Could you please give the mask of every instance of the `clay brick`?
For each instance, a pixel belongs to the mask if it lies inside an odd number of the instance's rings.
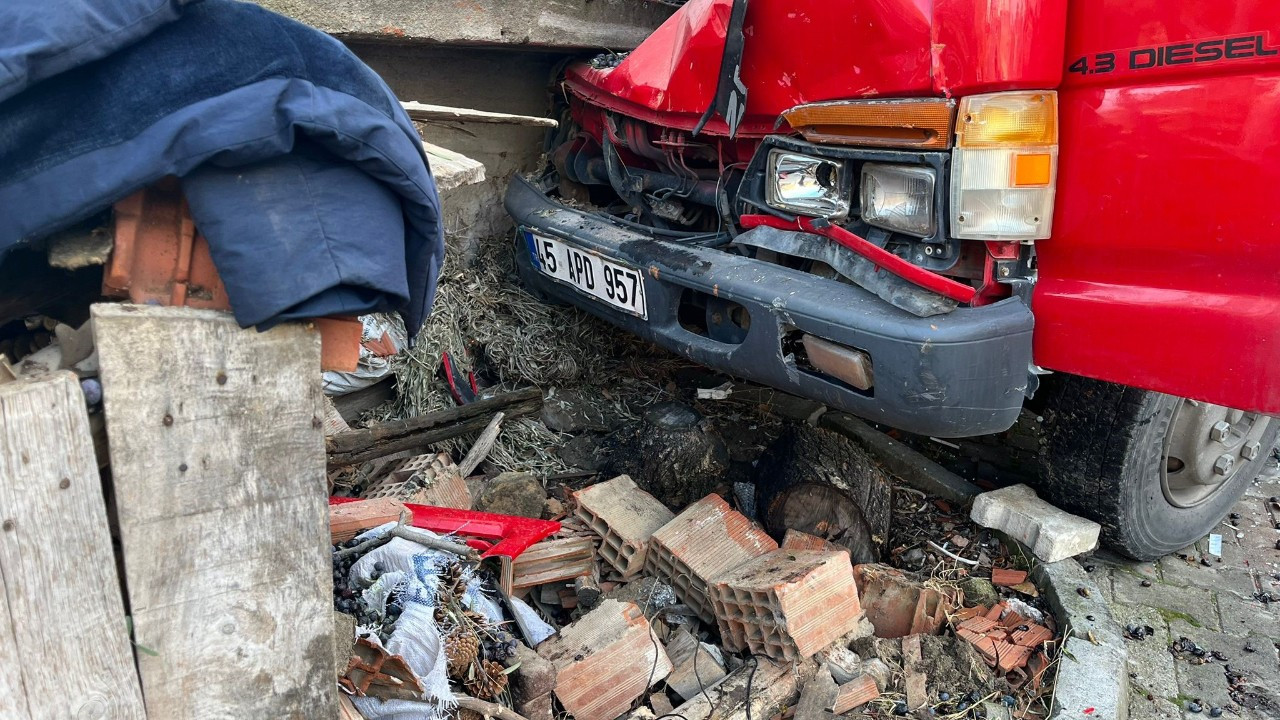
[[[595,565],[594,541],[589,538],[567,538],[565,539],[545,540],[532,545],[512,561],[512,588],[517,589],[570,580],[593,572]]]
[[[984,616],[988,609],[986,606],[974,606],[976,607],[962,608],[956,611],[952,614],[952,618],[955,623],[960,623],[974,617]]]
[[[869,675],[864,674],[840,686],[837,691],[837,695],[831,710],[835,714],[839,715],[862,706],[878,697],[880,693],[873,678]]]
[[[652,535],[645,572],[658,577],[673,587],[681,601],[695,610],[705,623],[716,622],[707,586],[712,579],[756,557],[778,549],[777,543],[742,514],[735,511],[718,494],[711,494],[685,508],[680,514]]]
[[[1004,568],[993,568],[991,581],[995,586],[1012,587],[1026,581],[1028,575],[1026,571]]]
[[[443,471],[434,471],[432,456],[420,456],[409,460],[398,470],[393,473],[393,477],[404,476],[411,485],[420,487],[410,497],[408,502],[432,506],[468,510],[472,508],[473,499],[465,479],[450,466]],[[432,463],[432,474],[428,475],[412,463],[421,458],[426,463]]]
[[[660,501],[642,490],[627,476],[623,475],[609,481],[591,486],[574,493],[577,504],[576,514],[590,526],[603,540],[600,550],[600,555],[626,578],[632,577],[641,570],[645,562],[648,543],[653,533],[675,517]]]
[[[407,502],[422,487],[434,484],[439,478],[449,474],[456,474],[456,464],[447,453],[431,453],[413,457],[403,461],[392,471],[372,482],[365,490],[364,496],[368,498],[390,497]]]
[[[645,694],[650,685],[666,678],[673,667],[665,651],[658,642],[641,610],[636,604],[609,599],[538,646],[539,654],[555,665],[558,676],[555,694],[568,712],[577,720],[612,720],[628,711],[633,701]]]
[[[862,606],[878,637],[893,638],[919,633],[936,633],[945,622],[947,614],[956,604],[951,598],[934,589],[923,587],[920,581],[908,577],[899,570],[880,564],[860,564],[853,569]]]
[[[1010,637],[1014,644],[1025,647],[1031,648],[1035,648],[1048,641],[1053,638],[1053,633],[1043,626],[1032,624],[1027,631],[1021,631],[1015,630]]]
[[[834,551],[846,549],[822,538],[793,529],[787,529],[780,547],[789,550],[827,550]]]
[[[855,628],[862,614],[848,553],[841,552],[786,550],[779,549],[751,560],[735,569],[715,578],[711,590],[714,611],[726,647],[733,651],[747,650],[777,659],[807,658]]]
[[[383,498],[344,503],[330,506],[330,524],[332,543],[337,544],[351,539],[361,532],[388,522],[398,521],[405,508],[403,503],[390,498]]]
[[[964,621],[958,626],[957,630],[966,630],[980,634],[985,634],[991,631],[1000,628],[998,622],[989,618],[979,617],[975,617]]]

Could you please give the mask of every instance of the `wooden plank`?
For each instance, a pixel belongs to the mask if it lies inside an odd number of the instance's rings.
[[[0,669],[0,718],[144,718],[143,705],[132,654],[103,495],[84,401],[77,379],[67,371],[36,378],[23,378],[0,387]]]
[[[333,680],[331,569],[324,457],[319,336],[312,327],[290,323],[263,333],[238,328],[230,315],[208,310],[130,305],[95,305],[93,311],[122,544],[136,640],[158,655],[141,654],[137,662],[150,718],[333,718],[338,711]]]
[[[491,415],[501,409],[508,419],[536,414],[542,408],[542,392],[537,388],[525,388],[511,393],[476,401],[462,406],[424,414],[409,419],[376,424],[367,428],[329,436],[326,440],[329,468],[333,469],[368,461],[396,452],[421,449],[450,438],[481,432],[487,427]]]
[[[400,103],[412,120],[421,121],[438,121],[443,120],[520,125],[527,126],[555,128],[560,124],[555,119],[539,117],[444,106],[409,101]]]

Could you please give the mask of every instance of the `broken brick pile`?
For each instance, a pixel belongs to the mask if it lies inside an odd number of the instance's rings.
[[[1026,666],[1033,653],[1045,654],[1039,648],[1054,637],[1054,633],[1046,627],[1021,616],[1003,601],[991,607],[978,606],[958,611],[953,617],[956,627],[956,635],[975,646],[989,662],[1002,673],[1009,673]]]
[[[967,642],[1011,688],[1043,673],[1055,630],[1017,612],[1036,612],[1012,600],[966,607],[956,585],[925,581],[883,564],[852,565],[848,551],[823,538],[789,529],[781,545],[717,494],[711,494],[674,513],[625,475],[547,500],[544,516],[560,521],[560,531],[528,547],[510,563],[509,589],[551,623],[556,633],[533,648],[520,648],[512,677],[514,708],[530,720],[552,720],[559,716],[553,697],[575,720],[640,720],[663,715],[705,717],[713,706],[717,717],[744,718],[748,705],[790,697],[768,707],[771,715],[793,700],[800,684],[770,684],[745,694],[745,676],[767,661],[779,667],[825,667],[836,683],[822,701],[823,717],[850,712],[874,702],[893,685],[904,700],[881,700],[912,712],[947,701],[929,677],[929,663],[921,657],[921,637],[954,629],[956,646]],[[334,511],[334,532],[345,536],[395,517],[402,507],[386,498]],[[849,646],[872,634],[901,648],[902,673],[895,676],[877,656],[863,660]],[[1028,586],[1025,571],[994,567],[992,584],[1019,593]],[[720,707],[721,701],[742,703],[734,712]],[[404,467],[406,479],[419,470]]]

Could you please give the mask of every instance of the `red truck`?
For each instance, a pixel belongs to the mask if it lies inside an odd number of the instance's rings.
[[[702,363],[922,436],[959,437],[1003,432],[1029,407],[1045,417],[1042,490],[1054,502],[1102,523],[1105,542],[1133,557],[1146,560],[1183,548],[1214,527],[1258,474],[1280,427],[1280,239],[1280,2],[1188,3],[1143,0],[691,0],[635,50],[567,65],[556,91],[565,117],[543,174],[513,180],[505,205],[520,226],[516,257],[525,284],[549,300],[570,303]]]

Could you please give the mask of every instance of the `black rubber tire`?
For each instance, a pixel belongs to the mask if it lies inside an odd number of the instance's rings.
[[[1202,504],[1188,509],[1169,504],[1160,486],[1166,433],[1181,398],[1076,376],[1059,374],[1047,379],[1043,399],[1045,466],[1037,488],[1046,499],[1064,509],[1100,523],[1103,544],[1134,559],[1147,561],[1184,549],[1208,533],[1229,512],[1264,465],[1268,451],[1244,466],[1221,491]],[[1261,441],[1264,449],[1274,446],[1280,423],[1272,417]]]

